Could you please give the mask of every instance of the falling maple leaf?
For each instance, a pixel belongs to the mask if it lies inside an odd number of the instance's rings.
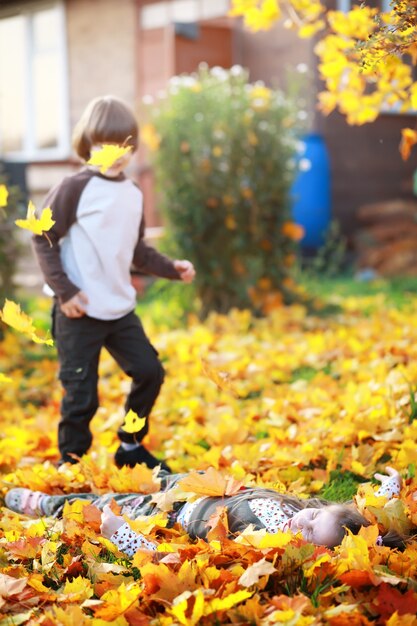
[[[139,431],[143,429],[146,423],[146,418],[142,418],[137,415],[131,408],[125,416],[123,425],[121,427],[124,431],[130,434],[135,434],[139,432]]]
[[[402,138],[400,144],[400,152],[403,160],[407,160],[410,156],[412,147],[417,143],[417,131],[409,128],[405,128],[401,130]]]
[[[21,219],[15,220],[15,224],[19,227],[23,229],[29,230],[36,235],[45,235],[51,229],[55,222],[52,218],[52,211],[50,207],[44,208],[41,213],[40,218],[36,218],[36,208],[32,201],[29,201],[26,219]]]
[[[19,332],[27,336],[36,343],[52,346],[53,344],[53,339],[38,337],[36,328],[33,325],[33,320],[28,315],[21,311],[20,305],[10,300],[6,299],[3,308],[0,312],[0,319],[6,324],[10,326]]]
[[[131,146],[125,146],[110,144],[104,144],[99,150],[94,151],[87,163],[91,165],[97,166],[100,168],[100,172],[104,174],[121,158],[133,150]]]
[[[0,207],[4,207],[7,206],[8,198],[9,193],[7,188],[6,185],[2,184],[0,184]]]

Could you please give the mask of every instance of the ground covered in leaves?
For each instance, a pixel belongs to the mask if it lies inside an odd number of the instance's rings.
[[[146,329],[159,351],[168,375],[154,411],[147,446],[168,461],[174,471],[215,468],[189,495],[226,491],[232,480],[274,488],[304,497],[312,493],[340,501],[356,494],[357,505],[373,523],[357,537],[347,536],[336,550],[319,548],[284,533],[271,536],[249,531],[234,541],[228,539],[222,515],[212,529],[208,543],[191,541],[178,526],[168,530],[164,502],[160,514],[150,520],[139,520],[132,525],[160,544],[160,551],[171,553],[157,564],[143,551],[130,560],[99,535],[99,514],[95,507],[79,501],[66,507],[63,519],[29,519],[2,508],[0,522],[0,624],[84,625],[255,624],[384,624],[417,625],[417,543],[411,541],[403,554],[375,544],[377,533],[389,524],[404,529],[417,524],[417,503],[412,496],[417,487],[415,472],[417,425],[417,298],[400,310],[388,306],[382,296],[339,301],[339,313],[308,315],[301,305],[278,310],[267,319],[253,319],[248,312],[234,312],[227,317],[213,316],[204,324],[192,319],[186,329],[168,330],[145,320]],[[104,354],[101,364],[100,409],[93,422],[94,446],[78,465],[56,468],[60,391],[53,348],[37,345],[6,329],[0,348],[0,370],[12,380],[0,382],[0,463],[3,494],[13,484],[56,494],[76,492],[157,492],[158,481],[147,468],[117,470],[111,461],[117,445],[116,431],[123,418],[123,400],[130,383]],[[400,499],[374,498],[369,479],[388,464],[395,466],[405,479]]]

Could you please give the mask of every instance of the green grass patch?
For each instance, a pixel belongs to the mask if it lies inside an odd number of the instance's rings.
[[[318,495],[326,500],[337,502],[344,502],[350,500],[357,492],[358,485],[367,481],[364,478],[350,471],[345,471],[335,470],[330,473],[330,480],[323,486]]]
[[[317,276],[313,276],[300,272],[298,279],[311,297],[322,299],[329,304],[334,302],[335,298],[360,297],[376,296],[382,294],[386,297],[387,303],[402,308],[408,304],[410,296],[417,296],[417,277],[402,277],[390,279],[385,279],[381,278],[369,281],[362,281],[356,278],[351,274],[342,274],[336,277]],[[374,306],[378,306],[376,302]]]

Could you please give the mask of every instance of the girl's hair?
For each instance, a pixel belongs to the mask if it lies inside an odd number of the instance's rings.
[[[346,528],[355,535],[359,532],[360,528],[369,526],[370,522],[354,508],[354,505],[344,504],[335,504],[335,513],[343,531],[342,539],[346,532]],[[400,550],[405,550],[407,536],[401,534],[395,530],[392,529],[379,536],[380,541],[379,545],[386,546],[392,548],[396,548]]]
[[[73,146],[76,152],[83,160],[88,161],[91,155],[91,149],[93,145],[105,143],[112,143],[131,146],[134,152],[138,148],[139,132],[138,125],[133,112],[123,101],[113,96],[108,95],[94,99],[88,104],[74,130],[73,135]]]

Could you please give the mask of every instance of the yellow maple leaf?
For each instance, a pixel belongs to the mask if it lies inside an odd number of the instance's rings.
[[[187,590],[185,591],[174,599],[169,613],[175,617],[180,624],[184,624],[184,626],[194,626],[199,623],[200,620],[203,615],[205,598],[202,590],[198,589],[193,592]],[[189,600],[191,597],[194,601],[192,610],[188,611],[189,607]]]
[[[85,614],[80,606],[76,605],[67,606],[64,608],[54,605],[44,613],[45,624],[58,624],[61,626],[83,626],[87,623]],[[91,620],[91,624],[98,621],[96,620]]]
[[[52,218],[52,211],[50,207],[43,208],[40,218],[36,218],[36,208],[32,201],[29,201],[26,219],[21,219],[15,220],[15,224],[19,227],[23,229],[29,230],[35,234],[40,235],[44,234],[51,229],[55,222]]]
[[[247,599],[253,595],[253,592],[242,590],[230,594],[223,598],[216,598],[206,604],[204,610],[204,615],[209,615],[215,612],[219,611],[223,611],[229,609],[242,601]]]
[[[140,585],[136,583],[131,583],[126,585],[123,583],[115,590],[112,589],[104,593],[101,598],[104,604],[95,610],[95,618],[102,619],[110,622],[126,612],[138,599],[141,594],[142,590]]]
[[[81,576],[73,578],[70,582],[69,580],[66,581],[59,598],[60,602],[82,602],[94,595],[94,590],[90,581],[90,580]]]
[[[12,379],[1,372],[0,373],[0,383],[7,383],[12,382]]]
[[[130,434],[134,434],[139,432],[145,426],[146,422],[146,418],[142,418],[137,415],[131,408],[126,415],[124,421],[123,425],[121,427],[124,431]]]
[[[2,184],[0,184],[0,207],[4,207],[7,206],[8,196],[8,191],[6,185]]]
[[[10,300],[6,299],[3,308],[0,312],[0,319],[6,324],[29,337],[36,343],[44,344],[52,346],[53,344],[53,339],[38,337],[36,329],[33,325],[33,320],[28,315],[21,311],[20,305]]]
[[[118,160],[126,155],[132,150],[132,146],[125,146],[110,144],[105,144],[98,150],[94,151],[87,163],[91,165],[99,166],[101,173],[105,174]]]
[[[140,516],[132,520],[126,516],[124,516],[125,520],[134,531],[141,534],[147,535],[155,528],[165,528],[168,523],[168,519],[166,513],[161,512],[150,516]]]
[[[178,487],[187,492],[192,492],[201,496],[228,496],[236,494],[244,484],[230,477],[225,477],[218,471],[211,466],[204,473],[192,472],[178,482]]]

